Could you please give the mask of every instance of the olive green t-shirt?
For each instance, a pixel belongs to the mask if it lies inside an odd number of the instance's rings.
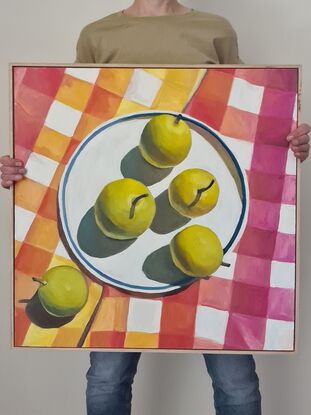
[[[231,25],[225,18],[209,13],[192,9],[185,14],[173,15],[135,17],[126,15],[122,11],[116,12],[88,25],[81,31],[77,46],[76,63],[99,63],[162,64],[234,64],[241,63],[238,54],[237,36]]]

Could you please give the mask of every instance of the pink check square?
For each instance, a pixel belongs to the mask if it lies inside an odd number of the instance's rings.
[[[295,105],[296,93],[292,91],[285,91],[269,88],[265,88],[265,90],[261,107],[261,115],[267,115],[272,117],[276,117],[286,119],[292,118]]]
[[[260,317],[266,317],[267,311],[268,301],[269,287],[261,287],[249,284],[246,284],[238,282],[234,282],[231,304],[231,311],[247,315],[252,315]]]
[[[267,316],[271,319],[280,320],[290,321],[294,321],[295,296],[295,292],[293,289],[279,288],[270,288],[269,295]]]
[[[249,209],[248,224],[253,227],[266,230],[277,230],[278,228],[280,212],[280,204],[270,202],[261,200],[251,199]]]
[[[282,203],[291,205],[295,205],[296,203],[296,176],[294,175],[286,175],[284,179],[284,184],[282,196]]]
[[[247,226],[241,239],[238,244],[237,249],[238,253],[241,254],[263,258],[270,259],[272,258],[274,251],[277,232],[275,231],[258,229],[250,226]]]
[[[296,236],[292,234],[278,233],[276,239],[275,248],[273,258],[275,260],[283,262],[288,262],[292,263],[295,262],[295,240]]]
[[[252,316],[236,313],[230,313],[227,328],[224,349],[255,350],[262,350],[264,345],[266,324],[266,319],[264,318]]]
[[[254,147],[253,157],[252,164],[252,169],[261,172],[271,174],[279,174],[284,172],[285,170],[287,159],[288,149],[283,147],[263,144],[255,144]]]
[[[269,287],[270,285],[271,263],[270,259],[266,259],[258,257],[254,257],[240,254],[237,257],[234,273],[234,280],[238,282],[260,286]]]

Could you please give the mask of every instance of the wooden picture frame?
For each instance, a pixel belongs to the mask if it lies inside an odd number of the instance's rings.
[[[22,347],[82,350],[218,353],[291,354],[297,352],[299,272],[299,201],[300,169],[294,162],[281,139],[299,121],[301,86],[301,67],[297,65],[279,66],[211,65],[148,65],[118,64],[90,65],[72,64],[11,64],[11,132],[12,154],[26,163],[27,177],[13,189],[14,207],[12,221],[13,237],[18,236],[13,247],[12,278],[12,291],[14,314],[12,321],[12,347]],[[237,172],[242,171],[248,199],[243,219],[232,243],[232,251],[240,242],[247,226],[260,230],[248,240],[242,240],[241,251],[234,252],[234,268],[238,266],[242,274],[213,275],[209,278],[199,279],[173,290],[169,287],[152,295],[144,290],[127,292],[124,285],[102,278],[100,273],[91,274],[91,266],[99,268],[84,258],[77,260],[68,232],[64,232],[62,211],[67,209],[59,195],[60,179],[69,168],[69,162],[92,134],[99,137],[101,125],[110,132],[113,119],[116,126],[129,122],[124,129],[114,130],[113,135],[129,135],[144,120],[163,114],[173,115],[183,114],[182,121],[191,126],[192,138],[205,134],[217,140],[210,145],[220,154],[219,146],[226,152],[224,165],[237,162]],[[44,307],[32,277],[39,278],[45,270],[64,265],[77,266],[88,280],[88,297],[86,305],[72,316],[55,316]],[[257,182],[258,193],[249,195],[250,175],[253,171],[282,178],[282,184],[271,185],[268,197],[260,196],[260,177]],[[286,268],[286,253],[280,251],[280,244],[287,244],[296,261],[282,282],[277,273]],[[124,170],[131,173],[139,155],[127,155],[130,162]],[[256,253],[249,240],[263,238],[265,243]],[[199,145],[191,159],[199,164],[204,162]],[[119,261],[117,273],[125,272],[127,267],[121,266],[124,259],[112,262],[112,270]],[[270,129],[273,151],[268,162],[264,151],[269,149]],[[247,275],[255,265],[262,274],[262,281],[255,275]],[[75,183],[83,182],[78,166],[69,171],[77,174]],[[175,166],[160,182],[174,177]],[[250,294],[259,298],[258,306],[248,299]],[[257,214],[261,209],[267,209],[265,218]],[[140,256],[136,253],[121,258],[129,259]],[[173,232],[183,229],[187,222],[183,222]],[[73,197],[69,217],[75,211]],[[58,130],[60,117],[67,118]],[[252,161],[255,145],[258,159]],[[213,285],[210,294],[207,285],[211,280]],[[274,162],[279,155],[281,160],[278,167]],[[87,251],[88,258],[99,254]],[[204,327],[204,321],[210,321],[210,327]],[[160,257],[150,264],[154,268]],[[112,158],[114,144],[109,149]],[[277,109],[283,102],[285,109]],[[146,187],[158,186],[155,182]],[[62,178],[61,186],[66,187]]]

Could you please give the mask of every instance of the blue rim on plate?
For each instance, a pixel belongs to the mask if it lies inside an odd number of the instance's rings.
[[[116,279],[104,273],[85,258],[83,253],[79,248],[73,239],[69,228],[66,209],[66,187],[68,179],[75,162],[88,143],[104,130],[114,125],[128,120],[147,117],[155,115],[165,114],[176,115],[180,114],[179,112],[169,111],[144,111],[121,116],[105,122],[86,137],[77,148],[71,157],[62,176],[59,187],[58,194],[59,214],[63,231],[70,248],[78,261],[88,269],[92,274],[103,282],[107,282],[112,284],[117,287],[127,289],[147,291],[157,291],[164,290],[168,288],[173,288],[177,289],[188,284],[190,282],[195,280],[191,277],[185,278],[173,284],[168,284],[155,287],[149,287],[130,284],[124,282]],[[225,142],[212,130],[208,126],[202,122],[185,114],[182,114],[182,119],[191,123],[201,128],[209,133],[220,143],[227,153],[234,164],[240,180],[242,193],[242,208],[238,223],[229,241],[223,249],[224,254],[228,252],[241,230],[245,216],[247,203],[246,187],[243,173],[239,164],[235,156]]]

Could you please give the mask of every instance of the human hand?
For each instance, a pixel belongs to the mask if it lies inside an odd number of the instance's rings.
[[[311,128],[308,124],[301,124],[298,128],[291,132],[287,138],[287,140],[291,149],[294,153],[295,157],[299,159],[302,162],[309,157],[310,145],[309,143],[310,139],[309,135]]]
[[[2,156],[0,159],[1,184],[1,186],[8,189],[12,186],[14,182],[21,180],[26,172],[26,170],[22,161],[18,159],[14,159],[9,156]]]

